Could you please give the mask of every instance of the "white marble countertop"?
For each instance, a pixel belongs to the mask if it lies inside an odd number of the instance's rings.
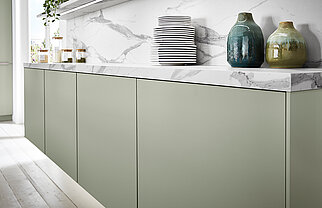
[[[189,83],[204,84],[255,89],[269,90],[287,92],[302,91],[322,88],[322,68],[283,69],[257,68],[232,68],[228,66],[162,66],[140,65],[110,64],[57,64],[43,64],[25,63],[23,67],[50,70],[85,73],[106,75],[126,77],[180,82]]]

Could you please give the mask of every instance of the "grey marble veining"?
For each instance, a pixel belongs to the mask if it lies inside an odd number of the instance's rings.
[[[85,73],[116,76],[157,80],[171,81],[188,83],[203,84],[254,89],[269,90],[287,92],[291,92],[318,89],[322,89],[322,69],[305,68],[301,69],[277,69],[259,68],[255,69],[247,68],[231,68],[227,66],[161,66],[139,65],[113,64],[43,64],[25,63],[23,67],[49,70],[53,70],[71,72]]]
[[[303,0],[251,0],[247,1],[233,0],[228,0],[221,2],[210,0],[164,0],[160,1],[140,0],[131,1],[109,8],[87,14],[67,21],[64,37],[67,39],[67,48],[86,48],[88,52],[88,63],[113,63],[136,64],[150,64],[150,51],[152,42],[153,28],[157,26],[157,17],[163,15],[188,15],[192,17],[193,25],[196,29],[197,61],[199,65],[228,65],[226,58],[226,38],[231,28],[236,21],[238,13],[244,11],[252,12],[256,22],[262,29],[266,40],[270,34],[276,30],[279,22],[289,20],[294,21],[296,27],[303,35],[307,43],[308,53],[308,61],[304,67],[322,67],[322,46],[322,27],[320,23],[322,16],[321,10],[322,0],[313,0],[308,4],[303,4]]]

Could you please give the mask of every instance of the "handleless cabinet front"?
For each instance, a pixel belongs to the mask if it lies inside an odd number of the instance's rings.
[[[13,82],[12,59],[12,0],[0,0],[0,28],[1,26],[0,33],[0,68],[0,120],[11,120],[12,115],[13,103],[12,101],[13,97]]]
[[[136,81],[135,79],[95,75],[77,74],[78,114],[78,129],[79,151],[79,183],[91,194],[106,207],[115,208],[136,208],[136,142]]]
[[[50,158],[68,174],[75,180],[77,180],[77,163],[76,118],[76,73],[72,73],[53,71],[45,71],[45,127],[46,149],[46,155]]]
[[[25,137],[28,139],[44,153],[45,148],[44,127],[44,70],[25,68],[24,75],[24,98],[25,96],[24,103],[25,108],[24,111],[25,115],[24,117],[25,133]]]
[[[139,208],[265,208],[285,208],[285,202],[285,127],[285,93],[209,86],[142,80],[138,80],[137,90],[138,94],[138,151],[139,165],[138,170]]]
[[[12,103],[13,105],[12,98],[13,100],[12,93],[13,93],[12,88],[12,64],[5,65],[1,65],[0,63],[0,119],[2,115],[3,116],[11,116],[12,114]]]

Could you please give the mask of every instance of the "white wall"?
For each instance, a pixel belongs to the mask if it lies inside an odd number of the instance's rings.
[[[153,27],[157,26],[157,18],[159,15],[172,14],[184,14],[192,16],[197,33],[198,59],[200,64],[211,65],[227,65],[226,58],[226,37],[230,29],[236,21],[237,15],[240,11],[248,11],[253,13],[255,21],[260,25],[264,33],[266,39],[276,28],[280,21],[290,20],[294,21],[295,25],[305,37],[308,44],[309,66],[317,66],[321,64],[321,60],[322,26],[321,22],[322,16],[322,0],[310,0],[306,1],[300,0],[227,0],[223,1],[217,0],[134,0],[111,8],[104,9],[102,12],[95,12],[88,15],[67,21],[68,47],[86,47],[90,55],[87,62],[94,63],[108,62],[129,63],[149,63],[151,39],[153,30]]]
[[[24,119],[24,86],[24,72],[23,63],[29,61],[29,45],[28,12],[28,0],[13,0],[13,121],[17,123],[23,123]]]

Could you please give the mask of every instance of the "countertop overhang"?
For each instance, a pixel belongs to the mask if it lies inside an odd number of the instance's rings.
[[[141,65],[109,64],[66,64],[60,63],[54,64],[32,63],[25,63],[23,67],[47,70],[84,73],[135,78],[169,81],[188,83],[203,84],[254,89],[268,90],[286,92],[292,92],[318,89],[322,89],[322,68],[281,69],[261,68],[232,68],[228,66],[161,66]]]

